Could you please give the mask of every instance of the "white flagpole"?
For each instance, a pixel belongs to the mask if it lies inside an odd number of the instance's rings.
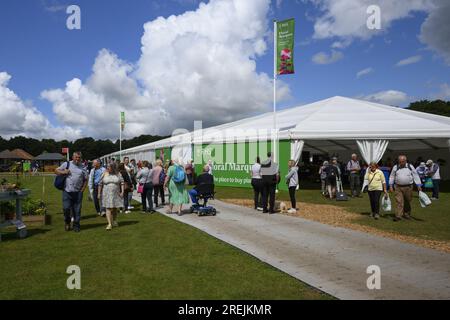
[[[119,116],[119,145],[120,149],[119,154],[119,160],[122,161],[122,114],[120,111]]]
[[[273,84],[274,82],[273,97],[273,125],[274,129],[273,150],[273,158],[274,162],[278,162],[278,151],[277,144],[278,140],[277,123],[276,111],[277,107],[276,87],[277,75],[277,54],[278,56],[277,47],[277,22],[278,21],[274,20],[274,77]],[[278,192],[278,184],[275,191],[277,194]]]
[[[274,86],[273,87],[273,127],[275,136],[273,140],[274,161],[277,162],[278,157],[277,146],[277,139],[278,141],[277,132],[277,119],[276,115],[277,103],[276,91],[277,87],[276,88],[277,74],[277,22],[278,21],[274,20],[274,75],[273,82]]]

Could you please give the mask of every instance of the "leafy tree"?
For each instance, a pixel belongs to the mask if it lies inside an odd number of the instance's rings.
[[[436,100],[432,101],[426,100],[421,100],[419,101],[410,103],[409,107],[406,109],[417,111],[428,113],[445,116],[450,117],[450,101]]]
[[[96,140],[90,137],[83,138],[72,142],[66,140],[56,141],[53,139],[44,139],[40,140],[19,136],[7,140],[1,137],[0,138],[0,151],[7,149],[11,150],[19,148],[26,151],[32,155],[36,156],[44,152],[55,153],[61,153],[63,148],[69,148],[70,152],[81,151],[84,159],[94,159],[115,152],[119,150],[119,141],[113,142],[110,140]],[[153,142],[163,139],[166,137],[146,135],[141,135],[141,136],[122,141],[122,148],[126,149]]]

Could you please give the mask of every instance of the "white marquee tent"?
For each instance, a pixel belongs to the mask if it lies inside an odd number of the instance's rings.
[[[413,162],[419,157],[434,159],[446,159],[448,166],[450,151],[450,118],[354,99],[337,96],[327,99],[297,107],[287,109],[277,112],[276,121],[279,130],[278,139],[291,141],[291,158],[298,161],[303,151],[308,151],[313,154],[330,154],[337,155],[342,159],[347,159],[351,153],[358,151],[366,162],[377,161],[387,157],[393,158],[400,153],[406,153]],[[138,147],[123,151],[122,154],[139,159],[146,155],[148,160],[154,160],[155,155],[154,151],[159,148],[178,146],[178,152],[172,154],[172,158],[181,156],[184,160],[192,157],[191,151],[193,143],[222,143],[252,141],[262,141],[274,127],[273,115],[271,112],[262,115],[241,120],[206,129],[199,130]],[[104,157],[118,156],[118,152]],[[448,170],[443,176],[450,178]]]

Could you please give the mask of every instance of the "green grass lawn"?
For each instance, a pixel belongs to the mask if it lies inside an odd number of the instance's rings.
[[[400,234],[426,239],[450,241],[450,199],[449,184],[444,182],[443,187],[444,192],[441,192],[439,201],[434,202],[430,207],[424,208],[420,207],[419,201],[416,193],[413,203],[413,207],[412,214],[415,220],[407,221],[393,222],[392,220],[394,213],[385,214],[380,220],[369,219],[370,209],[370,204],[367,194],[363,194],[363,198],[352,198],[346,202],[337,202],[326,199],[320,195],[320,190],[314,188],[310,185],[305,189],[304,185],[297,193],[297,201],[318,204],[330,204],[343,207],[350,211],[362,215],[353,222],[363,225],[366,225],[386,231],[394,232]],[[217,199],[253,199],[253,193],[252,189],[239,188],[217,187]],[[288,192],[282,191],[277,194],[277,199],[285,201],[289,201],[289,196]],[[394,210],[395,202],[392,194],[391,198]]]
[[[52,177],[47,177],[44,191],[42,177],[24,178],[21,183],[32,190],[32,197],[41,198],[48,203],[49,212],[52,217],[52,225],[44,227],[29,227],[29,238],[21,240],[16,238],[14,230],[2,228],[3,240],[0,244],[0,299],[330,299],[331,297],[316,290],[245,253],[196,229],[158,214],[144,215],[137,212],[119,217],[120,227],[110,232],[105,231],[105,219],[96,216],[92,202],[83,201],[82,233],[65,232],[61,207],[61,194],[52,187]],[[78,265],[81,269],[81,290],[68,290],[66,286],[66,268],[70,265]]]

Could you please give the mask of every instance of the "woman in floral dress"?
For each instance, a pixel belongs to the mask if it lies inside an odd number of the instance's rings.
[[[106,208],[106,213],[108,224],[105,230],[110,230],[114,227],[118,227],[117,217],[117,213],[118,209],[123,207],[124,186],[124,182],[123,178],[118,169],[118,165],[114,162],[109,164],[106,171],[103,175],[100,182],[99,189],[99,197],[101,197],[103,203],[103,207]]]
[[[185,181],[179,182],[175,182],[173,178],[178,167],[179,168],[184,171],[184,167],[181,165],[179,160],[174,160],[173,165],[168,168],[164,189],[168,188],[169,192],[169,209],[166,213],[172,214],[174,205],[178,206],[177,207],[177,214],[180,216],[182,213],[182,208],[183,204],[189,204],[189,197],[185,185]]]

